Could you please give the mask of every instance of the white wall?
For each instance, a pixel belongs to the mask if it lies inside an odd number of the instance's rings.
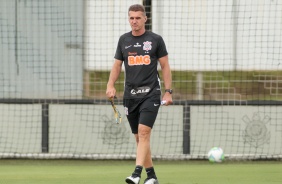
[[[131,30],[130,26],[128,22],[128,9],[130,5],[135,4],[142,4],[142,0],[117,0],[113,1],[86,1],[87,5],[86,20],[85,47],[86,48],[85,55],[86,62],[85,63],[85,68],[88,70],[110,70],[113,64],[114,60],[114,56],[119,37],[123,34]]]
[[[218,146],[223,148],[226,154],[231,155],[247,155],[258,156],[263,155],[267,156],[276,155],[281,155],[281,148],[282,142],[281,138],[282,134],[281,129],[282,131],[281,121],[282,117],[281,108],[273,106],[191,106],[191,155],[207,154],[208,150],[215,146]]]
[[[116,105],[122,115],[122,123],[116,125],[113,111],[111,105],[83,105],[49,104],[49,133],[48,137],[49,145],[49,158],[53,154],[77,154],[82,156],[84,154],[96,154],[135,155],[135,141],[134,136],[131,132],[127,119],[124,113],[123,106]],[[12,154],[21,154],[26,153],[37,154],[41,153],[42,127],[42,110],[40,104],[23,105],[17,104],[0,104],[0,158],[3,153]],[[161,107],[153,129],[153,133],[151,138],[152,144],[152,151],[153,155],[168,155],[173,154],[178,155],[183,153],[183,106]]]
[[[167,46],[169,54],[171,66],[172,70],[193,70],[197,71],[222,70],[282,70],[280,62],[282,59],[282,5],[279,0],[268,1],[264,0],[252,1],[245,0],[241,1],[237,0],[177,0],[173,1],[169,0],[154,0],[152,7],[153,31],[163,36]],[[108,1],[96,3],[91,1],[88,11],[88,25],[87,58],[86,69],[102,70],[100,69],[110,70],[117,43],[118,37],[125,32],[130,30],[127,20],[127,9],[129,5],[141,1],[127,1],[112,1],[111,5]],[[107,7],[104,14],[99,13]]]

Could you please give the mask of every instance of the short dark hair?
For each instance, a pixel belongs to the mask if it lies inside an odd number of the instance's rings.
[[[139,4],[133,4],[135,5],[131,5],[128,10],[128,13],[130,11],[134,11],[135,12],[139,11],[143,12],[144,16],[146,16],[146,14],[145,7],[143,5]]]

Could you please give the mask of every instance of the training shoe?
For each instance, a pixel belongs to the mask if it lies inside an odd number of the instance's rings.
[[[139,184],[140,180],[140,178],[141,177],[137,176],[132,175],[132,176],[127,177],[125,181],[127,182],[125,183],[132,184]]]
[[[158,180],[154,178],[146,178],[144,182],[144,184],[159,184]]]

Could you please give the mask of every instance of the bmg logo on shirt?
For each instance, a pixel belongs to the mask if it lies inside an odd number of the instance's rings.
[[[145,56],[139,55],[141,56],[128,56],[128,64],[129,66],[142,65],[149,65],[151,62],[150,56],[148,55],[143,55]]]

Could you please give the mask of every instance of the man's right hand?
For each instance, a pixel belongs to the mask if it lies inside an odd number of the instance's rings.
[[[107,86],[106,94],[108,98],[114,98],[116,94],[116,90],[114,86]]]

